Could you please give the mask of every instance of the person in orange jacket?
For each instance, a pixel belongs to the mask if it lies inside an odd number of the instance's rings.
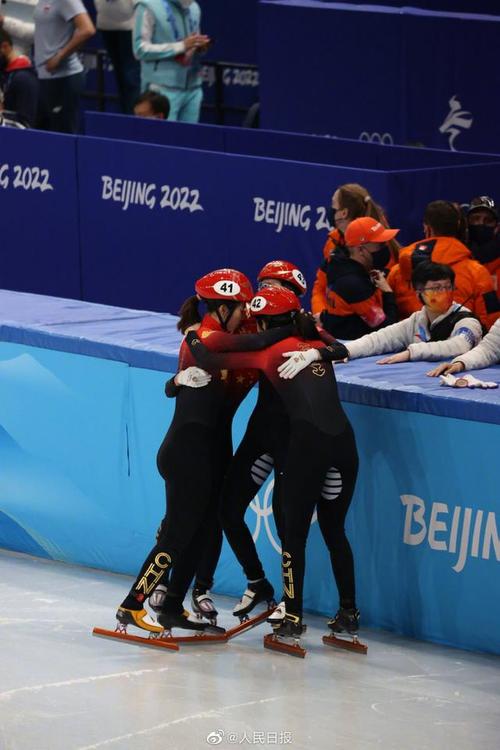
[[[473,258],[471,252],[464,243],[465,233],[463,214],[457,205],[448,201],[437,200],[428,204],[424,214],[424,226],[425,238],[400,250],[399,263],[392,268],[387,280],[394,292],[400,316],[404,318],[419,310],[421,305],[411,285],[411,276],[416,265],[424,260],[451,266],[455,274],[455,301],[467,306],[481,321],[488,329],[500,315],[500,304],[495,292],[489,272]]]
[[[330,224],[333,228],[330,232],[323,248],[323,261],[317,272],[311,296],[311,309],[317,320],[323,312],[333,314],[333,309],[331,296],[328,286],[328,276],[332,276],[331,259],[333,254],[337,248],[345,247],[344,235],[349,223],[358,218],[368,216],[380,221],[384,226],[389,227],[387,220],[381,207],[373,201],[367,189],[360,185],[354,184],[345,184],[336,189],[333,195],[331,209],[329,213]],[[388,244],[390,251],[390,256],[386,268],[390,268],[397,261],[399,246],[396,240],[391,240]]]
[[[467,210],[468,240],[467,244],[476,260],[488,270],[492,278],[493,286],[500,300],[500,226],[497,208],[493,199],[487,196],[479,196],[471,200]]]
[[[319,321],[326,331],[336,338],[352,340],[397,321],[398,313],[393,294],[383,272],[391,255],[386,243],[392,241],[399,230],[386,228],[380,221],[370,217],[362,217],[352,221],[346,229],[344,238],[345,246],[336,248],[330,259],[327,275],[330,311],[324,310],[319,317]]]

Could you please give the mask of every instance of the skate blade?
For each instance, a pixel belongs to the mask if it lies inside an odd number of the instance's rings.
[[[191,644],[199,645],[209,643],[225,643],[227,640],[227,631],[217,626],[212,626],[203,631],[198,631],[191,635],[182,635],[178,636],[167,633],[166,637],[169,641],[174,643]]]
[[[325,645],[363,654],[367,654],[368,646],[359,641],[358,636],[353,636],[351,640],[333,635],[326,635],[321,639]]]
[[[115,630],[111,630],[95,627],[91,633],[95,636],[114,639],[131,643],[137,645],[169,650],[174,651],[178,651],[179,649],[178,645],[174,642],[162,636],[161,637],[155,634],[151,637],[131,635],[125,632],[120,632]]]
[[[272,607],[253,617],[241,621],[239,625],[229,629],[225,632],[228,640],[245,632],[253,628],[266,621],[269,616],[274,611],[275,607]]]
[[[273,650],[300,658],[304,658],[306,654],[306,650],[297,643],[289,643],[274,634],[268,634],[264,636],[263,643],[265,648]]]

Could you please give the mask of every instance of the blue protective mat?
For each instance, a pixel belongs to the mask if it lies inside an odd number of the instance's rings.
[[[177,317],[167,314],[133,310],[59,298],[0,290],[0,340],[123,362],[141,368],[171,372],[176,370],[178,349],[182,337],[176,329]],[[438,379],[427,377],[425,373],[435,365],[426,361],[386,366],[376,365],[378,357],[371,357],[336,366],[336,373],[342,401],[489,423],[500,424],[500,390],[456,389],[441,387]],[[473,372],[479,378],[500,383],[500,366]]]

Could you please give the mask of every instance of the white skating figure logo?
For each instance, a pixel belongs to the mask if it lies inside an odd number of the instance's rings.
[[[257,542],[260,534],[262,523],[264,525],[269,541],[277,553],[281,555],[282,551],[279,541],[276,540],[268,518],[272,515],[272,497],[274,486],[274,477],[264,489],[263,493],[262,506],[260,500],[259,493],[256,494],[250,505],[256,516],[256,523],[253,535],[254,542]],[[342,481],[340,472],[334,467],[331,467],[327,473],[321,494],[322,498],[327,501],[334,501],[340,494],[342,490]],[[317,520],[317,513],[315,509],[311,522],[312,526]]]
[[[456,95],[453,95],[449,101],[450,110],[442,125],[439,127],[439,132],[443,134],[448,134],[449,138],[449,146],[451,150],[455,151],[454,142],[457,136],[464,130],[470,129],[474,121],[473,117],[471,113],[462,109],[462,106]]]

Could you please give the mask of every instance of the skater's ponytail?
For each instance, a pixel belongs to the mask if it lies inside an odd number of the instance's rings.
[[[199,299],[197,295],[193,295],[185,300],[180,309],[179,312],[180,319],[176,328],[184,334],[187,328],[197,323],[201,323],[201,317],[198,306],[199,304]]]

